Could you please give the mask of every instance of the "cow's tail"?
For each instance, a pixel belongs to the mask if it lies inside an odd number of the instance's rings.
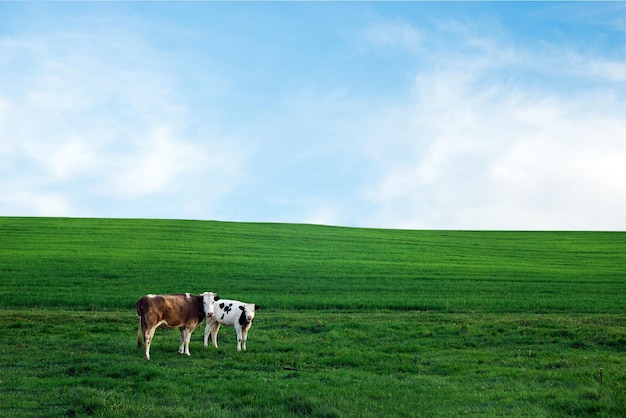
[[[141,347],[142,343],[143,334],[142,330],[143,312],[143,311],[139,303],[137,305],[137,311],[139,320],[138,329],[138,337],[137,344],[138,348]]]
[[[138,348],[141,347],[142,343],[142,319],[140,315],[139,318],[138,333],[138,337],[137,344]]]

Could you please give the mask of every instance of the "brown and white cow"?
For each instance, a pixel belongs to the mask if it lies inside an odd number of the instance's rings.
[[[150,347],[156,328],[160,326],[168,328],[179,328],[181,341],[178,353],[190,355],[189,346],[191,334],[201,323],[205,317],[210,318],[214,316],[214,302],[221,299],[212,292],[206,292],[200,295],[178,294],[155,295],[150,294],[137,300],[136,307],[139,318],[138,339],[138,348],[142,343],[142,335],[145,342],[145,359],[150,359]]]
[[[256,311],[260,309],[258,305],[246,303],[238,301],[221,299],[219,304],[215,304],[215,315],[207,319],[204,335],[204,345],[208,347],[208,339],[210,334],[214,348],[217,348],[217,335],[221,325],[230,326],[234,326],[237,334],[237,350],[241,351],[242,345],[245,352],[248,332],[250,330]]]

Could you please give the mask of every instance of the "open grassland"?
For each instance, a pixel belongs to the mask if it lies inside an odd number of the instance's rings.
[[[371,416],[453,416],[469,414],[484,416],[626,416],[626,233],[556,232],[401,231],[296,225],[147,220],[0,218],[0,416],[9,416],[274,416],[360,417]],[[222,296],[262,305],[249,336],[248,352],[237,353],[233,328],[221,329],[219,350],[202,347],[202,328],[192,336],[191,357],[178,355],[178,331],[157,331],[149,362],[136,346],[137,321],[133,303],[143,294],[215,291]]]

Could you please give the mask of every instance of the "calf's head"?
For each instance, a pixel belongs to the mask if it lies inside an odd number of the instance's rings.
[[[258,310],[261,308],[257,305],[253,304],[245,304],[238,307],[242,312],[240,316],[239,321],[240,325],[245,328],[249,324],[251,324],[255,315],[256,310]]]
[[[211,292],[206,292],[201,295],[203,299],[203,304],[204,310],[206,317],[214,317],[214,303],[220,299],[220,297],[215,295],[215,293]]]

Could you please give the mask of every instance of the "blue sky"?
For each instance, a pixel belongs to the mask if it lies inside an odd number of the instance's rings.
[[[9,2],[0,4],[0,215],[204,219],[232,221],[288,222],[370,227],[425,229],[626,230],[626,3],[397,2]]]

